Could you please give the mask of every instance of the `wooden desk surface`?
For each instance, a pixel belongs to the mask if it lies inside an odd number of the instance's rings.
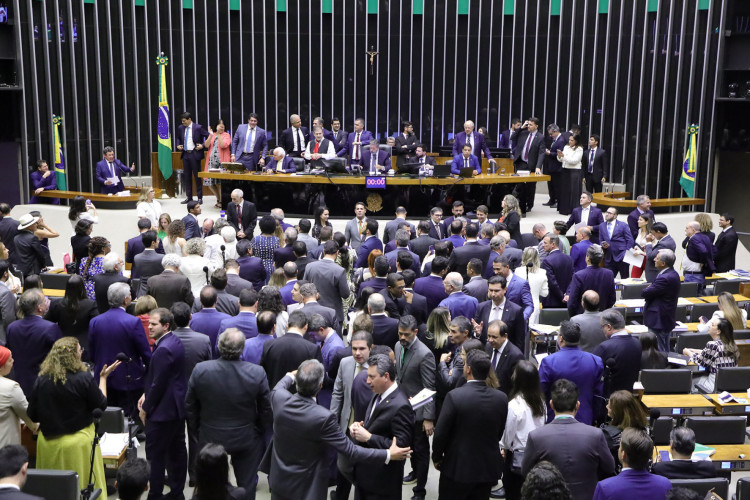
[[[628,192],[615,192],[611,193],[593,193],[593,202],[597,204],[602,204],[606,206],[611,206],[625,208],[635,208],[637,204],[636,200],[628,199],[632,194]],[[658,207],[685,206],[700,205],[705,204],[705,199],[701,198],[662,198],[660,199],[651,199],[651,207]]]
[[[699,298],[701,299],[706,303],[717,303],[718,301],[718,296],[703,296]],[[747,297],[739,294],[733,294],[733,296],[736,302],[745,302],[750,301],[750,298]]]
[[[746,444],[738,445],[714,445],[706,444],[706,446],[716,449],[715,453],[711,456],[711,460],[716,469],[731,470],[745,470],[750,469],[750,445]],[[660,461],[660,452],[665,451],[670,452],[670,446],[654,446],[654,462]]]
[[[643,394],[641,401],[648,409],[655,408],[662,410],[662,416],[694,416],[713,415],[714,404],[701,394],[679,394],[657,395],[651,395]]]
[[[316,184],[353,185],[364,185],[366,181],[365,176],[338,175],[329,177],[317,175],[295,174],[265,174],[217,172],[200,172],[198,177],[225,180],[235,180],[255,182],[270,182]],[[387,177],[386,185],[402,185],[406,186],[413,185],[445,185],[449,186],[454,184],[475,185],[486,185],[504,183],[517,183],[550,181],[551,177],[547,175],[539,175],[519,176],[482,174],[472,178],[458,178],[454,177],[442,178],[424,177],[418,178],[404,177],[396,175]]]
[[[719,399],[719,394],[709,394],[706,396],[710,397],[715,407],[716,413],[720,415],[750,415],[750,403],[746,404],[733,402],[727,403],[722,403]],[[742,398],[747,399],[747,393],[737,392],[733,392],[732,395],[736,398]]]
[[[121,202],[138,202],[140,194],[140,188],[137,189],[126,187],[126,190],[130,191],[130,194],[126,196],[117,196],[91,192],[69,191],[62,191],[54,190],[44,191],[36,196],[50,198],[58,198],[71,199],[77,196],[82,196],[87,199],[90,199],[94,204],[98,203]],[[156,197],[161,196],[161,189],[156,189]]]

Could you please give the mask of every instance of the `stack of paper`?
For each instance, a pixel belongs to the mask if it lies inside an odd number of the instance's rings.
[[[686,324],[682,322],[678,321],[676,321],[676,325],[673,330],[675,332],[687,332],[688,328]]]
[[[102,456],[109,457],[118,457],[128,445],[129,437],[127,433],[105,433],[101,438],[99,443]]]
[[[528,328],[542,334],[547,334],[547,335],[555,333],[559,330],[559,325],[532,324],[530,324]]]
[[[628,333],[633,334],[641,334],[645,333],[649,331],[648,327],[646,325],[642,325],[638,324],[640,325],[626,325],[625,329]]]
[[[413,409],[417,409],[422,406],[432,401],[435,393],[436,395],[436,391],[425,388],[418,393],[409,400],[411,404]]]

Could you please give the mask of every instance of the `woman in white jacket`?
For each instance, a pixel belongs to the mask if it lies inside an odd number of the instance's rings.
[[[205,241],[196,237],[189,240],[185,243],[184,249],[186,256],[182,257],[179,272],[189,278],[191,285],[191,290],[194,296],[198,297],[202,289],[207,283],[207,278],[204,269],[206,266],[209,271],[209,276],[215,269],[212,263],[202,255],[205,253]]]
[[[538,251],[537,247],[528,247],[524,249],[522,256],[522,266],[515,269],[514,273],[528,281],[533,300],[534,310],[529,319],[529,324],[533,324],[538,323],[540,311],[540,299],[548,296],[549,291],[546,270],[540,268],[540,263]]]
[[[581,144],[581,137],[578,133],[570,136],[568,143],[563,150],[557,152],[557,160],[562,163],[562,175],[558,200],[558,213],[565,215],[570,215],[575,207],[579,206],[579,200],[581,195],[583,178],[582,174],[581,163],[583,152],[583,148]]]

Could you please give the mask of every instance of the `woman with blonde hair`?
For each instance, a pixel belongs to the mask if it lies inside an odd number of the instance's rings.
[[[281,289],[286,283],[286,279],[282,268],[278,268],[273,271],[269,280],[268,285]]]
[[[642,430],[647,429],[647,415],[640,401],[636,399],[630,391],[624,390],[620,390],[612,393],[606,405],[607,413],[611,420],[610,422],[601,426],[601,428],[604,433],[608,446],[614,457],[619,468],[618,450],[620,445],[621,434],[624,429],[630,427]]]
[[[649,243],[646,237],[651,234],[654,221],[652,217],[647,212],[639,215],[637,220],[638,228],[638,232],[635,241],[635,245],[633,249],[633,253],[643,257],[643,259],[640,266],[633,265],[631,271],[631,278],[640,278],[645,270],[646,262],[646,253],[645,248],[647,243]]]
[[[41,469],[72,470],[78,473],[80,490],[88,486],[91,448],[95,433],[92,412],[96,409],[105,410],[107,406],[107,377],[119,366],[120,360],[109,366],[104,364],[97,384],[81,359],[82,348],[75,337],[64,337],[57,340],[41,365],[39,376],[29,397],[28,415],[34,421],[39,423],[40,429],[37,445],[37,456],[36,467]],[[106,491],[105,473],[100,449],[97,445],[95,451],[93,477],[94,487]]]
[[[519,248],[523,248],[523,243],[520,228],[520,222],[522,214],[517,198],[509,194],[502,199],[502,211],[498,221],[504,223],[512,239],[516,241]]]
[[[529,282],[531,292],[534,305],[534,310],[529,319],[529,324],[533,324],[538,323],[540,311],[540,298],[548,297],[549,291],[548,280],[546,270],[540,268],[540,261],[537,247],[528,247],[524,249],[522,256],[522,266],[516,268],[513,272]]]
[[[155,199],[155,189],[152,187],[144,186],[141,191],[138,203],[137,204],[137,215],[139,219],[147,219],[151,222],[152,228],[157,228],[162,214],[162,210],[160,202]]]
[[[707,322],[699,318],[698,333],[707,333],[710,323],[715,319],[726,318],[732,326],[734,330],[742,330],[747,329],[747,310],[739,308],[732,294],[728,292],[723,292],[718,295],[718,310],[714,312],[711,318]]]
[[[709,214],[705,213],[700,213],[695,216],[694,220],[700,224],[700,232],[706,235],[710,240],[713,244],[715,241],[715,235],[712,230],[713,226],[712,220]]]
[[[158,236],[160,240],[164,240],[168,235],[168,228],[172,221],[171,216],[167,213],[163,213],[158,217],[157,232]]]
[[[165,253],[173,253],[180,256],[184,255],[184,246],[186,242],[185,237],[185,224],[182,220],[178,219],[171,222],[168,227],[167,236],[162,242]]]
[[[430,349],[435,357],[436,365],[439,364],[441,355],[450,351],[450,346],[449,337],[451,318],[449,309],[446,307],[436,307],[430,314],[426,324],[427,330],[423,341]]]

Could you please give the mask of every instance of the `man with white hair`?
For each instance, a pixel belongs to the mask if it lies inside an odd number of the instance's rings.
[[[290,157],[301,157],[305,150],[307,144],[310,140],[310,134],[308,129],[302,125],[301,117],[296,114],[290,115],[290,127],[282,131],[279,137],[279,144]]]
[[[102,265],[104,272],[94,276],[94,288],[99,315],[109,310],[109,305],[107,299],[107,292],[111,284],[119,282],[128,283],[128,278],[122,275],[122,271],[124,263],[121,257],[115,252],[111,251],[103,257]]]
[[[282,147],[276,147],[272,153],[272,157],[268,160],[265,168],[268,173],[296,173],[296,167],[292,156],[288,155]]]
[[[224,239],[221,234],[221,230],[229,225],[226,219],[222,218],[218,218],[214,224],[214,233],[211,235],[205,238],[205,251],[203,256],[211,262],[210,266],[214,269],[222,267],[224,260],[223,261],[220,247],[225,244]]]
[[[285,231],[289,228],[294,227],[293,225],[284,222],[285,215],[283,209],[279,208],[273,208],[269,213],[279,222],[281,226],[283,231]]]
[[[236,249],[237,241],[237,234],[232,226],[226,226],[221,229],[220,233],[224,243],[224,249],[219,248],[222,256],[222,266],[229,258],[238,259],[238,254]]]
[[[475,127],[474,122],[468,119],[464,124],[464,132],[456,134],[453,146],[452,156],[454,157],[461,154],[464,145],[468,144],[472,146],[472,154],[481,160],[481,155],[483,151],[488,161],[493,159],[488,146],[483,135],[474,131]]]
[[[467,318],[474,318],[478,303],[477,299],[471,296],[467,295],[462,291],[464,282],[462,275],[457,272],[452,272],[447,274],[443,281],[445,291],[448,296],[439,303],[439,307],[446,307],[449,309],[451,318],[455,318],[459,316],[464,316]]]
[[[257,211],[255,205],[251,202],[244,200],[244,192],[240,189],[234,189],[231,194],[231,198],[232,202],[227,206],[226,214],[228,223],[234,228],[238,239],[252,239],[257,219]]]
[[[192,307],[194,302],[194,297],[191,288],[190,280],[185,276],[179,273],[179,269],[181,262],[181,257],[176,254],[170,253],[165,255],[162,259],[163,272],[148,279],[146,292],[154,297],[159,307],[170,308],[174,302],[182,301]]]
[[[699,295],[702,293],[705,282],[705,277],[712,275],[715,270],[714,257],[715,248],[710,238],[701,232],[699,222],[692,221],[687,224],[685,231],[686,237],[682,243],[682,247],[686,250],[682,262],[682,267],[684,278],[684,282],[695,282],[699,284]]]
[[[281,268],[288,262],[297,260],[292,247],[297,240],[298,231],[291,226],[284,231],[285,246],[275,249],[273,253],[274,264],[275,268]]]

